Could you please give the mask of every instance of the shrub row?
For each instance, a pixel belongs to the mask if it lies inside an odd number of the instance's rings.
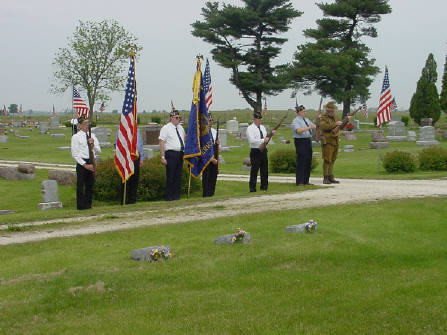
[[[166,177],[165,166],[161,165],[159,156],[144,161],[143,167],[140,170],[139,186],[137,192],[137,201],[155,201],[164,199],[166,183]],[[98,173],[93,191],[93,199],[108,202],[120,202],[122,197],[121,190],[122,186],[121,179],[115,167],[113,159],[109,159],[100,162],[97,166]],[[182,175],[182,194],[187,194],[189,173],[187,168],[187,164],[184,164]],[[191,178],[191,194],[201,190],[201,184],[200,179]]]
[[[386,154],[383,161],[383,166],[387,172],[391,173],[406,172],[404,173],[414,172],[417,168],[418,163],[420,170],[433,170],[438,171],[443,170],[447,170],[447,150],[439,147],[429,147],[419,152],[417,159],[412,153],[401,151],[394,151]]]
[[[284,149],[280,149],[271,154],[269,158],[270,166],[272,172],[279,173],[295,173],[296,169],[296,152],[292,150]],[[312,158],[311,170],[314,170],[319,164],[317,159],[314,155]]]

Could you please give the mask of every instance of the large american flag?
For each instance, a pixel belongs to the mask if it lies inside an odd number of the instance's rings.
[[[131,54],[130,64],[127,81],[124,100],[118,133],[114,160],[116,168],[122,179],[122,183],[126,182],[134,173],[134,164],[133,160],[138,157],[137,146],[137,98],[135,74],[135,58],[134,54]]]
[[[377,126],[380,128],[382,124],[391,120],[391,112],[395,109],[396,105],[393,106],[393,102],[394,100],[391,93],[389,81],[388,70],[385,66],[385,73],[383,82],[382,89],[379,101],[379,105],[377,115]]]
[[[207,60],[203,78],[205,95],[206,105],[207,111],[209,111],[210,107],[213,102],[212,95],[212,89],[210,71],[209,62],[207,58]]]
[[[89,109],[82,98],[81,98],[79,93],[73,85],[73,107],[77,112],[78,117],[82,116],[83,115],[88,116],[89,114]]]

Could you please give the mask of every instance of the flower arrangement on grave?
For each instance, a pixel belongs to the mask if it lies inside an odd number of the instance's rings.
[[[160,247],[153,250],[150,257],[150,261],[154,261],[154,262],[162,260],[166,260],[172,257],[172,253],[169,250],[169,249],[163,246],[160,246]]]
[[[232,244],[233,244],[238,241],[241,241],[244,237],[246,233],[245,231],[240,228],[237,228],[237,233],[233,235],[232,240]]]
[[[354,125],[350,124],[352,123],[347,123],[349,124],[346,124],[345,129],[348,131],[352,131],[354,129]]]
[[[317,223],[313,220],[309,220],[304,226],[306,233],[312,233],[316,231],[317,227]]]

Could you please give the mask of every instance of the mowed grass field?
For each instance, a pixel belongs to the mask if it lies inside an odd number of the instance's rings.
[[[6,246],[0,247],[0,334],[446,334],[447,289],[445,285],[447,278],[447,207],[445,198],[430,198],[393,201],[264,213],[260,215],[244,215],[208,221],[156,226],[125,231]],[[160,244],[170,245],[174,253],[172,260],[161,263],[136,262],[130,259],[130,250]],[[252,242],[246,245],[215,246],[213,237],[234,232],[239,227],[251,232]],[[318,221],[318,231],[313,234],[293,234],[285,232],[284,226],[305,222],[310,219]]]

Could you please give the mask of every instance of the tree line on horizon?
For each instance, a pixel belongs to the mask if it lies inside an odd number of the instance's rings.
[[[212,46],[211,53],[213,60],[221,66],[231,70],[229,81],[238,89],[244,99],[254,111],[262,111],[262,101],[267,96],[273,96],[291,88],[295,96],[299,92],[306,94],[317,93],[323,97],[332,99],[343,105],[343,116],[349,113],[352,104],[366,101],[370,95],[369,88],[374,78],[380,71],[370,54],[371,50],[362,40],[367,37],[374,38],[378,36],[375,26],[383,16],[392,12],[388,0],[336,0],[332,3],[316,3],[322,12],[322,18],[316,20],[316,27],[306,29],[302,32],[310,41],[298,46],[290,63],[273,65],[272,61],[280,55],[282,45],[288,40],[283,36],[290,28],[292,22],[304,13],[294,8],[291,0],[242,0],[242,7],[220,2],[206,2],[201,13],[202,19],[191,23],[192,35],[201,39]],[[55,81],[51,88],[52,93],[63,92],[75,85],[85,90],[91,112],[96,101],[110,99],[107,93],[123,88],[127,74],[125,68],[131,51],[138,56],[143,48],[138,43],[137,38],[112,19],[99,22],[80,21],[66,47],[58,49],[53,63]],[[410,103],[410,116],[419,124],[422,117],[432,117],[434,122],[438,121],[441,110],[447,111],[447,57],[443,78],[442,93],[438,95],[436,87],[436,64],[431,53]]]

